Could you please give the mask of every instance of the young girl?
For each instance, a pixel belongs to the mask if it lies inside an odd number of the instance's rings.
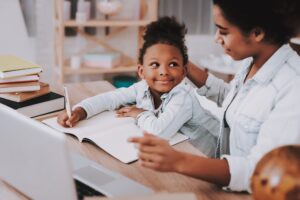
[[[140,151],[139,156],[141,165],[153,169],[161,171],[172,171],[199,178],[228,188],[237,191],[250,191],[250,180],[256,164],[261,157],[269,151],[279,146],[287,144],[300,144],[300,58],[287,43],[294,33],[292,28],[285,23],[285,16],[274,10],[273,0],[214,0],[213,13],[215,23],[217,27],[216,40],[231,57],[236,60],[247,59],[241,69],[230,84],[226,83],[210,74],[209,75],[192,64],[188,64],[188,77],[199,87],[198,93],[215,101],[223,110],[223,118],[219,135],[217,153],[218,159],[212,159],[193,155],[177,151],[170,147],[166,141],[148,134],[141,138],[133,138],[129,141],[140,144]]]
[[[219,122],[200,106],[192,87],[183,80],[186,74],[186,65],[188,61],[187,49],[185,45],[184,37],[186,33],[186,29],[184,25],[180,25],[174,18],[165,17],[148,25],[144,37],[144,44],[140,51],[139,58],[138,73],[142,80],[128,88],[122,88],[86,99],[73,107],[73,111],[70,120],[65,113],[59,114],[58,121],[61,125],[68,127],[72,127],[79,121],[90,117],[106,110],[117,110],[120,106],[124,106],[117,111],[118,116],[123,117],[134,117],[138,126],[143,130],[156,134],[166,139],[170,139],[175,133],[179,131],[189,136],[191,140],[197,140],[197,146],[202,151],[208,155],[213,155],[216,144],[216,137],[211,134],[211,132],[217,134]],[[136,104],[136,106],[126,106],[129,104]]]

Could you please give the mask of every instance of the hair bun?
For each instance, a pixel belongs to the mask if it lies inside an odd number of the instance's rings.
[[[183,40],[187,31],[187,30],[184,24],[180,24],[175,18],[176,17],[162,17],[157,21],[153,22],[147,26],[147,28],[143,37],[145,39],[143,40],[148,40],[152,38],[170,38],[170,36],[172,36],[179,40]]]
[[[184,66],[188,61],[187,48],[185,44],[185,35],[187,32],[186,26],[182,23],[182,24],[177,21],[175,17],[162,17],[146,26],[146,30],[143,36],[144,42],[142,48],[140,49],[139,56],[139,63],[143,65],[143,58],[145,53],[147,49],[153,45],[158,44],[167,44],[176,47],[181,53],[183,58]]]

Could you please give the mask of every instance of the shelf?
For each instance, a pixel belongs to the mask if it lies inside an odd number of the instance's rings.
[[[57,78],[60,83],[64,83],[66,75],[73,76],[71,75],[106,74],[136,73],[137,69],[136,61],[138,60],[138,52],[143,43],[143,35],[145,30],[145,26],[152,22],[157,20],[158,12],[158,0],[140,0],[139,3],[138,17],[134,19],[111,19],[113,18],[105,19],[93,19],[81,23],[73,19],[64,21],[63,4],[64,0],[54,0],[55,32],[55,62]],[[85,46],[80,47],[80,51],[77,56],[82,56],[87,53],[91,52],[98,47],[101,47],[104,51],[120,53],[121,57],[121,66],[114,68],[93,68],[82,65],[79,69],[70,68],[70,59],[73,54],[68,55],[66,52],[66,28],[73,28],[86,41],[88,41]],[[134,33],[132,36],[133,40],[137,42],[137,45],[130,45],[132,41],[126,41],[129,45],[125,48],[116,48],[116,42],[109,42],[116,38],[125,40],[129,40],[126,38],[122,38],[121,33],[133,27],[136,28],[137,36],[136,38]],[[95,27],[103,29],[103,31],[94,35],[87,34],[81,29],[86,27]],[[131,12],[129,8],[126,12]],[[111,29],[107,28],[114,27]]]
[[[80,26],[89,27],[93,27],[114,26],[145,26],[151,22],[150,20],[138,20],[134,21],[124,20],[115,21],[111,20],[90,20],[83,23],[79,23],[74,20],[68,20],[70,21],[66,21],[63,23],[65,27],[76,27]]]
[[[64,71],[64,73],[69,75],[82,74],[93,74],[98,73],[102,74],[109,73],[132,72],[136,72],[137,70],[137,66],[122,66],[114,68],[96,68],[82,67],[78,69],[73,69],[68,66],[65,66]]]

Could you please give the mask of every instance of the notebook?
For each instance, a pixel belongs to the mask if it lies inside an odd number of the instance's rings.
[[[57,117],[52,118],[42,121],[49,126],[61,132],[73,135],[77,137],[79,141],[88,141],[93,143],[111,155],[119,160],[124,163],[130,163],[138,159],[138,151],[134,145],[134,144],[127,142],[128,138],[136,136],[142,136],[142,130],[138,128],[135,124],[135,119],[130,117],[122,118],[117,118],[115,112],[111,111],[107,111],[99,114],[87,120],[80,121],[75,127],[71,128],[67,128],[63,127],[57,123]],[[170,139],[169,143],[173,145],[188,139],[188,136],[178,133],[177,133]]]

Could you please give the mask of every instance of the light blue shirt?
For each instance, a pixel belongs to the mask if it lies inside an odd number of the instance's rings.
[[[230,128],[224,127],[224,117],[221,121],[221,126],[219,134],[219,141],[217,155],[227,159],[231,176],[231,179],[228,188],[232,190],[239,191],[246,190],[250,192],[250,183],[253,172],[258,161],[269,151],[277,147],[289,144],[300,144],[300,57],[293,51],[289,45],[284,45],[277,50],[252,78],[243,83],[247,73],[252,59],[245,60],[245,64],[237,74],[230,84],[227,84],[213,76],[209,75],[205,86],[198,89],[198,93],[205,96],[214,101],[220,106],[222,106],[223,114],[232,101],[234,108],[234,112],[226,116],[230,122]]]
[[[73,109],[79,106],[85,109],[87,113],[87,118],[106,110],[114,110],[122,106],[130,104],[136,104],[137,107],[146,110],[138,115],[136,119],[137,125],[142,129],[150,133],[157,135],[166,139],[170,139],[178,131],[188,136],[196,147],[208,156],[212,156],[215,151],[217,138],[216,134],[219,128],[219,121],[200,105],[192,86],[184,81],[183,81],[175,87],[168,93],[163,94],[161,97],[162,103],[158,109],[154,108],[153,100],[146,81],[143,80],[134,84],[128,88],[122,88],[109,92],[100,94],[84,100],[75,106]]]

